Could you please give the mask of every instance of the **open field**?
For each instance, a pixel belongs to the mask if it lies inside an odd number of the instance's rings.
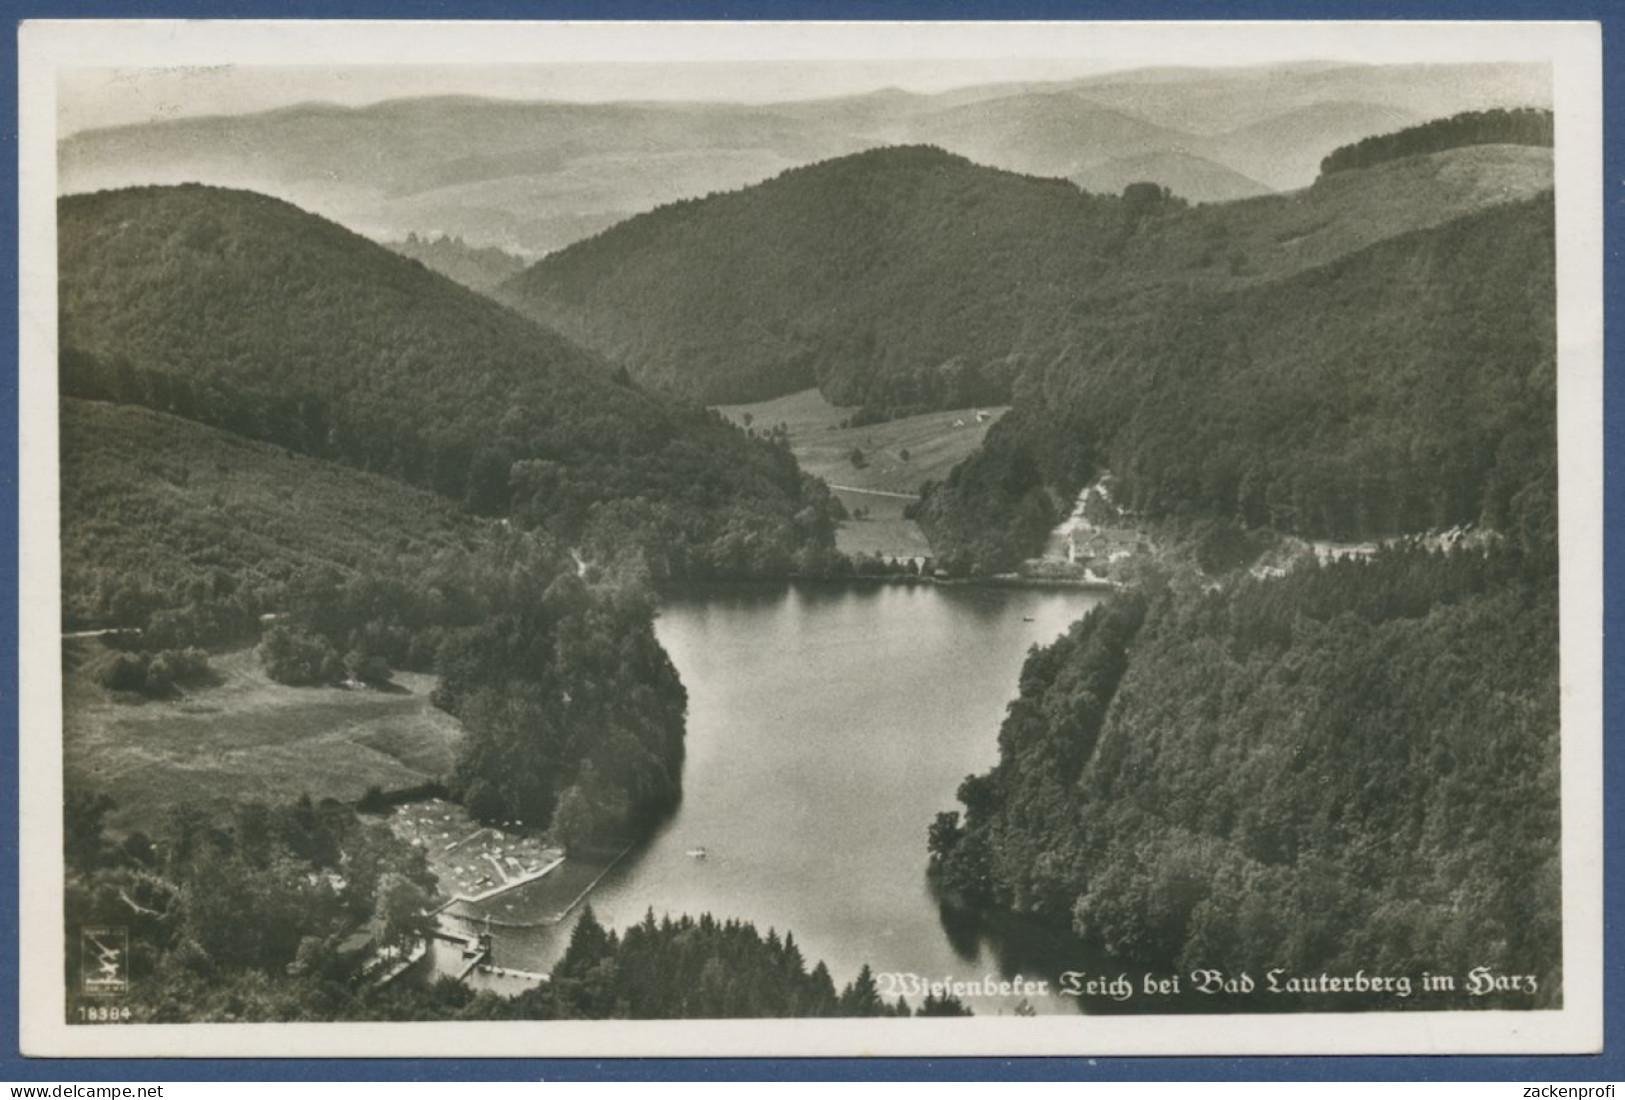
[[[910,502],[899,498],[845,490],[836,490],[835,494],[846,508],[850,517],[860,508],[867,510],[863,518],[848,518],[841,525],[837,533],[838,548],[849,555],[874,554],[887,558],[930,557],[932,552],[929,543],[917,522],[903,517],[903,509]]]
[[[372,784],[387,789],[410,786],[448,775],[462,730],[454,719],[430,705],[431,675],[395,673],[401,692],[287,687],[268,680],[250,649],[212,657],[219,683],[173,700],[118,701],[95,682],[92,670],[108,651],[95,639],[64,639],[64,766],[66,784],[111,795],[119,804],[108,820],[112,830],[156,829],[172,804],[200,801],[285,803],[298,797],[356,799]]]
[[[834,485],[915,494],[923,481],[944,479],[950,470],[979,446],[989,426],[1003,414],[1005,407],[984,407],[984,421],[978,424],[975,409],[939,411],[858,428],[840,428],[840,422],[857,410],[829,404],[815,388],[781,398],[747,405],[718,406],[719,410],[732,421],[743,424],[747,413],[756,429],[765,431],[782,422],[787,426],[792,451],[805,469]],[[849,458],[854,446],[862,450],[867,464],[859,469]]]
[[[856,411],[855,407],[833,405],[817,389],[810,388],[780,398],[747,404],[717,406],[717,410],[734,422],[761,430],[768,430],[781,423],[785,425],[793,441],[814,431],[836,428],[840,421]]]
[[[842,428],[839,423],[857,410],[830,404],[815,388],[777,399],[746,405],[719,406],[719,411],[733,421],[765,432],[782,423],[786,426],[790,447],[803,468],[840,489],[836,492],[850,513],[859,506],[868,510],[869,518],[844,522],[838,536],[838,547],[848,554],[877,553],[889,557],[929,556],[930,546],[917,524],[902,517],[902,509],[924,481],[945,479],[951,469],[979,447],[989,427],[1004,413],[1005,407],[938,411],[864,427]],[[853,448],[862,451],[863,466],[853,465]],[[900,497],[875,496],[857,490],[904,494]]]

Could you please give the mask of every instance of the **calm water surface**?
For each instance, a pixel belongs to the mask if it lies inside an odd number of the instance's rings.
[[[1029,647],[1051,641],[1102,598],[1084,591],[941,587],[731,586],[690,590],[663,599],[656,629],[690,694],[683,803],[665,827],[612,871],[592,894],[592,906],[606,924],[624,928],[645,914],[710,912],[793,933],[810,963],[822,958],[841,986],[867,961],[875,971],[972,978],[1001,973],[1054,978],[1061,968],[1092,968],[1095,961],[1076,941],[1012,922],[996,930],[942,907],[926,876],[926,828],[938,811],[955,808],[960,780],[997,762],[997,732]],[[563,950],[569,927],[502,931],[496,946],[500,965],[546,971]],[[972,1001],[979,1014],[1012,1010],[1014,1000]],[[1074,1010],[1068,998],[1035,1003],[1040,1010]]]

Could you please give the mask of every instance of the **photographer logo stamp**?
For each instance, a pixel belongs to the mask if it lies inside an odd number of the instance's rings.
[[[86,926],[81,929],[81,990],[87,996],[119,996],[129,991],[128,955],[128,932],[124,926]]]

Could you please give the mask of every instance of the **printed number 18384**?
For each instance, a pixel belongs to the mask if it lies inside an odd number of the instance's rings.
[[[127,1006],[97,1005],[93,1006],[78,1006],[78,1014],[81,1022],[92,1023],[114,1023],[129,1022],[132,1018],[132,1009]]]

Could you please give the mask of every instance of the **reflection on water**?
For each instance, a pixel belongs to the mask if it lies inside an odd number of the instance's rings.
[[[1039,929],[1015,921],[985,921],[943,904],[926,877],[926,829],[938,811],[956,808],[955,791],[965,776],[997,762],[997,732],[1029,647],[1053,640],[1101,598],[1085,591],[922,586],[723,586],[686,590],[663,599],[656,629],[690,695],[683,802],[662,829],[611,871],[592,893],[591,904],[606,923],[623,928],[646,915],[711,912],[794,934],[808,960],[826,960],[838,985],[850,981],[861,965],[936,979],[1023,973],[1049,978],[1089,957],[1064,930]],[[555,926],[497,930],[497,965],[545,972],[566,947],[572,918]],[[1013,1000],[971,1000],[978,1013],[1013,1012]],[[1072,1011],[1073,1000],[1055,997],[1034,1006],[1043,1011]]]
[[[984,922],[979,915],[968,909],[958,907],[946,901],[939,901],[938,913],[944,935],[949,946],[960,960],[967,963],[975,963],[981,956],[983,948]]]
[[[943,936],[961,963],[991,967],[992,971],[1006,978],[1022,977],[1049,981],[1056,994],[1053,1000],[1075,1008],[1086,1007],[1095,1012],[1102,1007],[1096,1004],[1080,1005],[1077,999],[1059,996],[1060,976],[1067,972],[1101,975],[1121,973],[1129,968],[1071,934],[1067,929],[1006,913],[987,913],[960,905],[945,895],[937,894],[938,917]]]

